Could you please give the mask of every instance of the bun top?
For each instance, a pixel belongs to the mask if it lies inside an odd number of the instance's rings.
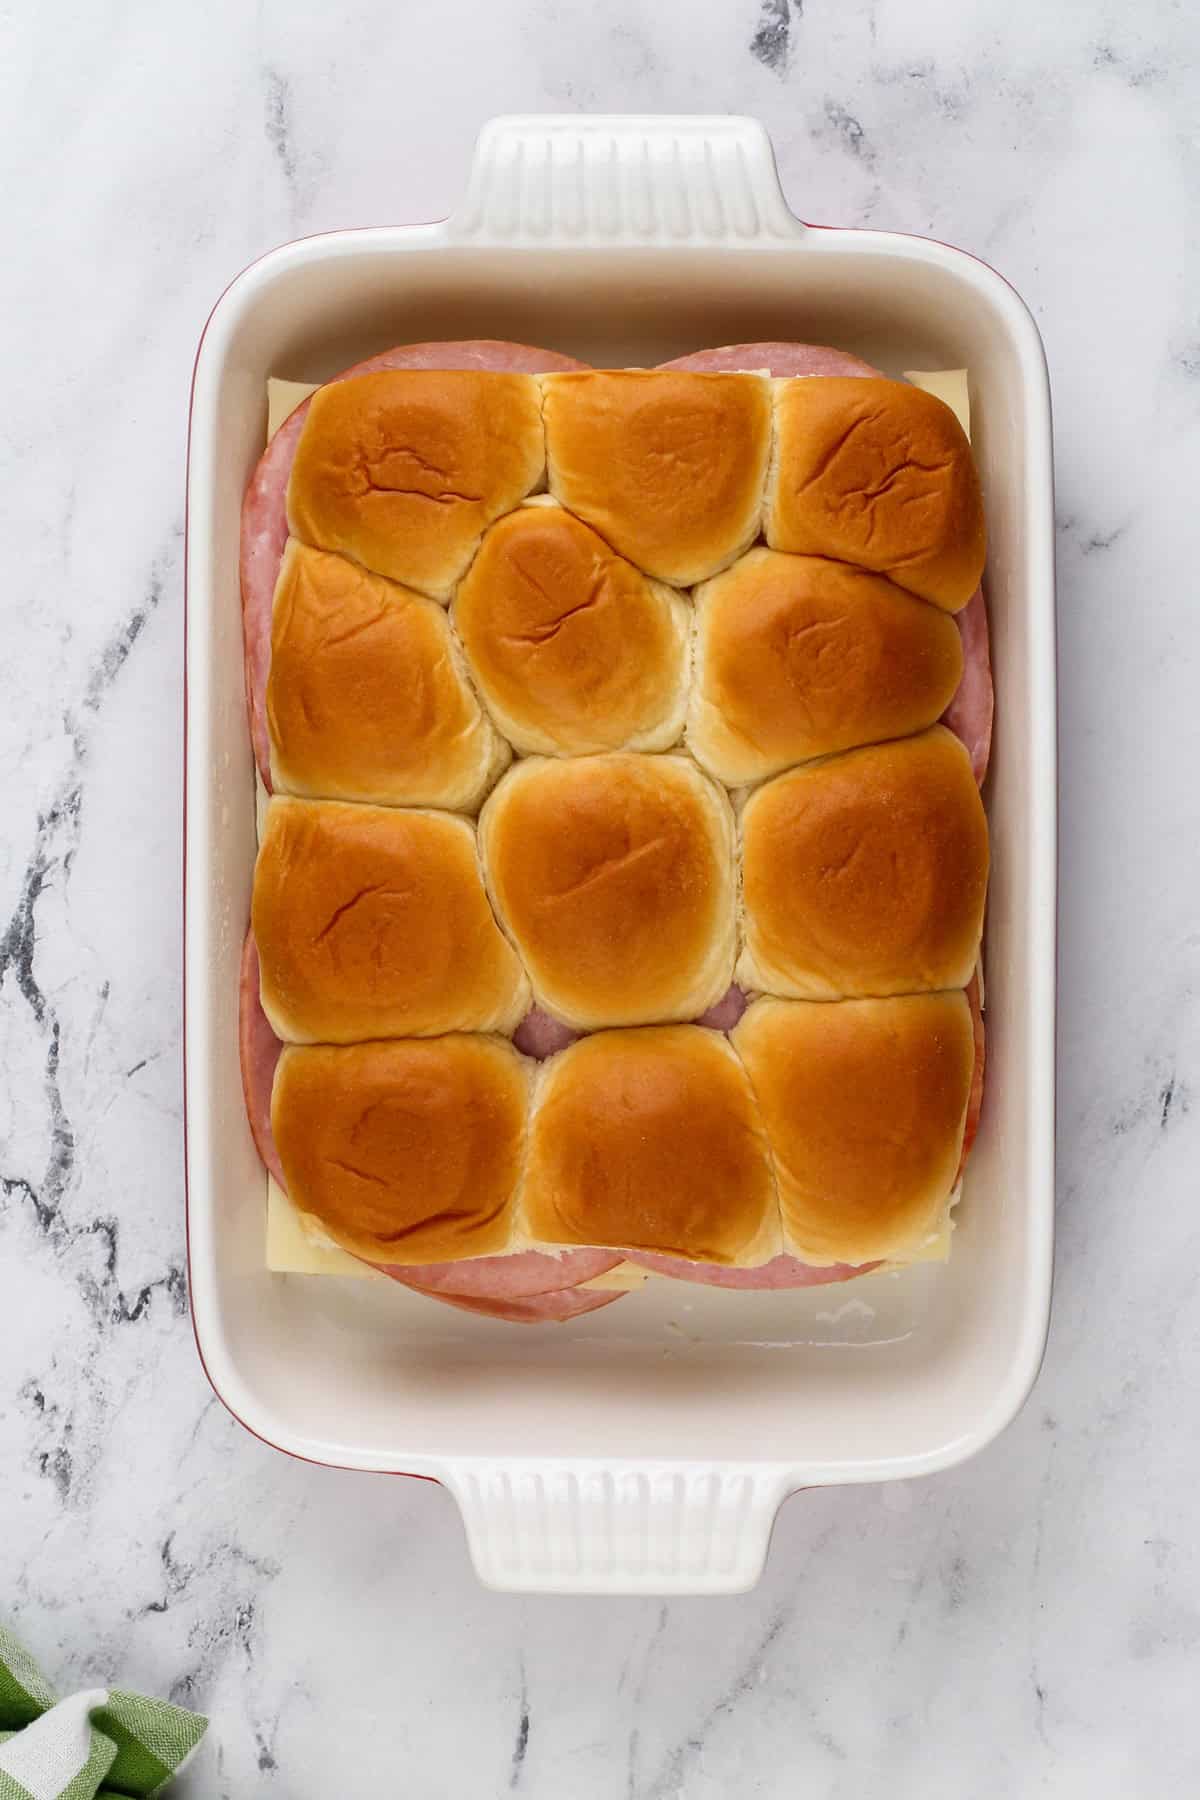
[[[296,794],[373,802],[463,808],[475,806],[509,754],[482,711],[463,674],[444,609],[431,600],[369,572],[345,558],[288,541],[274,599],[271,660],[266,699],[274,787]]]
[[[775,1190],[761,1120],[746,1073],[721,1033],[690,1025],[606,1032],[580,1040],[547,1064],[535,1105],[523,1198],[524,1227],[532,1240],[549,1245],[601,1245],[654,1252],[717,1264],[755,1265],[779,1253],[780,1242]]]
[[[254,876],[252,924],[260,956],[262,1005],[274,1030],[284,1041],[344,1043],[374,1038],[430,1035],[462,1030],[511,1032],[527,1008],[529,989],[519,961],[494,920],[478,868],[474,828],[451,814],[276,797],[269,806]]]
[[[688,717],[687,746],[705,768],[731,786],[760,780],[796,763],[871,742],[902,736],[934,724],[954,696],[964,667],[960,635],[952,619],[883,578],[838,562],[756,548],[696,592],[696,666]]]
[[[372,570],[443,600],[466,568],[485,527],[534,489],[544,472],[544,443],[537,381],[532,375],[494,371],[385,370],[324,386],[313,395],[292,465],[286,500],[291,533],[313,547],[345,553]]]
[[[942,1227],[957,1174],[974,1062],[972,1023],[966,995],[959,992],[826,1004],[763,999],[751,1006],[731,1036],[756,1094],[776,1167],[785,1252],[815,1264],[846,1263],[854,1265],[913,1254]]]
[[[883,379],[815,377],[775,382],[775,452],[767,490],[764,527],[767,544],[775,550],[830,557],[887,575],[901,587],[952,613],[964,608],[979,582],[985,561],[986,535],[980,483],[966,435],[950,407],[922,389]]]
[[[272,657],[267,696],[273,777],[301,795],[270,802],[252,895],[264,1012],[287,1047],[277,1072],[272,1119],[291,1194],[351,1253],[398,1265],[592,1244],[744,1271],[784,1254],[852,1266],[912,1254],[940,1227],[957,1172],[975,1052],[964,986],[978,958],[988,871],[987,825],[967,754],[936,722],[958,691],[964,661],[955,612],[976,589],[986,547],[978,478],[957,419],[927,393],[865,374],[784,380],[713,370],[516,372],[382,369],[320,389],[294,427],[286,551],[270,610]],[[537,1075],[507,1042],[534,999],[551,1029],[597,1033],[558,1052]],[[754,1000],[730,1038],[692,1024],[729,994],[734,968]]]
[[[502,1253],[510,1246],[515,1195],[523,1156],[528,1100],[527,1065],[506,1041],[485,1037],[446,1036],[433,1039],[285,1048],[276,1074],[272,1100],[272,1128],[291,1196],[342,1248],[369,1260],[394,1264],[444,1261]]]
[[[531,759],[518,764],[501,780],[480,816],[480,841],[487,881],[501,919],[522,954],[538,1004],[578,1029],[696,1017],[725,992],[731,978],[735,943],[733,821],[728,799],[687,758],[614,754],[563,761]]]
[[[686,697],[688,609],[681,595],[651,580],[614,552],[597,533],[557,505],[532,503],[519,508],[491,527],[455,597],[453,615],[475,680],[495,720],[517,750],[550,754],[574,754],[624,748],[642,750],[666,748],[680,736]]]
[[[596,529],[612,547],[656,579],[684,586],[704,579],[732,561],[758,534],[771,430],[770,386],[766,377],[739,374],[625,370],[544,376],[543,382],[548,478],[552,496]]]
[[[988,827],[967,754],[959,741],[940,726],[915,737],[848,752],[783,774],[752,793],[742,817],[745,947],[738,971],[742,986],[786,996],[820,1000],[913,993],[966,986],[978,957],[988,873]]]

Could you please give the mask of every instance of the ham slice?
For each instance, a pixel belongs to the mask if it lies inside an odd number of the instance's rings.
[[[963,648],[963,673],[958,687],[943,717],[943,722],[964,744],[969,753],[977,782],[982,786],[988,768],[994,709],[994,694],[991,670],[987,613],[982,587],[978,587],[966,607],[956,617]]]
[[[583,1034],[563,1024],[539,1007],[533,1007],[524,1017],[514,1035],[514,1046],[523,1053],[539,1061],[546,1060],[579,1039]],[[747,995],[734,983],[716,1003],[697,1019],[694,1023],[722,1032],[728,1032],[738,1023],[748,1004]]]
[[[271,1027],[261,1006],[258,951],[252,931],[248,931],[244,943],[239,976],[239,1053],[246,1112],[255,1145],[261,1160],[282,1188],[286,1185],[273,1135],[271,1120],[271,1099],[275,1072],[283,1046]]]
[[[286,494],[290,472],[310,402],[307,398],[292,412],[266,448],[247,487],[242,507],[240,566],[248,714],[255,756],[264,784],[270,789],[270,752],[265,701],[271,649],[271,629],[274,589],[287,537]],[[553,351],[495,340],[469,340],[399,346],[351,367],[332,379],[340,381],[388,369],[504,370],[531,373],[577,370],[590,366]]]
[[[867,1273],[880,1266],[878,1261],[858,1266],[837,1264],[821,1267],[810,1265],[790,1256],[781,1255],[755,1268],[730,1268],[630,1250],[626,1252],[626,1260],[671,1278],[729,1289],[756,1290],[801,1288],[845,1281]]]
[[[571,1289],[610,1271],[623,1260],[622,1253],[586,1248],[565,1251],[559,1254],[532,1251],[423,1265],[373,1264],[395,1281],[440,1296],[501,1301],[524,1300]]]
[[[838,376],[845,377],[878,377],[882,372],[857,357],[830,347],[784,342],[758,342],[698,351],[658,365],[665,369],[723,372],[756,371],[764,370],[774,377]]]
[[[566,1289],[519,1299],[496,1301],[437,1293],[406,1283],[427,1297],[472,1313],[519,1323],[562,1322],[608,1305],[627,1296],[624,1291],[589,1291],[578,1289]]]
[[[536,1005],[523,1018],[514,1034],[513,1043],[519,1051],[539,1061],[544,1060],[565,1048],[578,1039],[581,1033],[567,1026]]]
[[[694,1021],[698,1025],[723,1032],[730,1032],[741,1018],[748,1006],[748,999],[744,991],[734,983],[716,1003]]]
[[[978,1130],[982,1106],[986,1057],[986,1034],[981,1005],[978,975],[974,975],[968,985],[966,992],[972,1015],[975,1059],[967,1112],[959,1170],[961,1176]]]

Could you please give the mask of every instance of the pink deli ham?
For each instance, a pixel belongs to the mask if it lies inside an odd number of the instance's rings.
[[[730,1268],[630,1250],[626,1252],[626,1260],[665,1276],[704,1285],[745,1290],[790,1289],[842,1282],[865,1274],[878,1267],[878,1261],[858,1266],[837,1264],[821,1267],[810,1265],[790,1256],[781,1255],[755,1268]]]
[[[519,1323],[562,1322],[608,1305],[627,1296],[624,1291],[587,1291],[579,1289],[566,1289],[520,1299],[496,1301],[437,1293],[412,1285],[416,1292],[424,1293],[426,1297],[469,1312]]]
[[[585,1248],[565,1251],[561,1254],[532,1251],[423,1265],[372,1264],[391,1278],[425,1292],[457,1298],[478,1298],[501,1301],[523,1300],[570,1289],[610,1271],[623,1260],[623,1255],[606,1250]]]
[[[307,398],[280,427],[257,465],[245,494],[242,510],[240,564],[248,715],[255,756],[264,784],[270,789],[270,759],[265,700],[271,650],[271,627],[274,590],[287,537],[286,494],[289,476],[309,405]],[[501,341],[469,340],[400,346],[355,365],[333,379],[340,381],[386,369],[491,369],[533,373],[584,369],[590,365],[553,351]]]
[[[730,1032],[737,1024],[746,1010],[749,1001],[745,993],[738,985],[732,984],[720,1000],[694,1021],[698,1025],[723,1032]]]
[[[514,1046],[524,1054],[539,1061],[545,1060],[575,1042],[583,1034],[567,1026],[539,1007],[534,1005],[521,1021],[513,1037]]]
[[[991,671],[987,613],[982,587],[978,587],[966,607],[956,616],[963,648],[963,676],[942,721],[964,744],[969,753],[977,782],[982,786],[989,762],[994,706],[994,693]]]
[[[271,1099],[275,1072],[283,1047],[267,1019],[261,1005],[259,959],[253,932],[248,930],[242,952],[239,988],[239,1053],[246,1112],[256,1149],[264,1165],[282,1188],[285,1182],[271,1126]]]
[[[539,1061],[546,1060],[578,1040],[583,1034],[563,1024],[536,1005],[525,1016],[516,1030],[513,1040],[515,1047],[523,1053]],[[746,1010],[748,1000],[742,989],[734,983],[715,1004],[695,1020],[696,1024],[722,1032],[730,1032]]]
[[[665,369],[722,372],[765,371],[775,377],[841,376],[846,377],[878,377],[882,372],[857,357],[830,347],[786,342],[757,342],[697,351],[658,365]]]
[[[986,1035],[980,999],[979,979],[975,974],[968,985],[966,992],[972,1016],[975,1058],[959,1170],[961,1176],[977,1133],[981,1114],[986,1060]]]

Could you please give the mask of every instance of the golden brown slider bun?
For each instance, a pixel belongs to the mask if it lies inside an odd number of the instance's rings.
[[[771,431],[771,401],[769,380],[760,375],[655,371],[592,371],[542,377],[549,490],[558,501],[592,525],[614,548],[655,578],[683,586],[707,578],[732,561],[758,534]]]
[[[690,1024],[605,1032],[582,1039],[546,1064],[534,1104],[522,1205],[526,1232],[538,1243],[635,1249],[723,1265],[756,1266],[780,1250],[778,1212],[767,1146],[749,1080],[723,1034]]]
[[[573,755],[613,749],[663,750],[681,736],[686,699],[689,612],[681,596],[648,578],[613,551],[598,534],[559,506],[529,503],[491,526],[454,600],[454,617],[475,681],[498,726],[520,751]]]
[[[426,1263],[502,1253],[508,1249],[526,1128],[528,1093],[527,1065],[504,1039],[453,1035],[434,1039],[287,1048],[280,1059],[272,1096],[272,1127],[293,1205],[351,1253],[380,1263]]]
[[[954,735],[939,726],[917,736],[848,752],[783,774],[752,793],[742,817],[745,944],[737,979],[747,989],[817,1000],[910,993],[966,986],[978,959],[988,872],[988,828],[968,754]]]
[[[273,786],[277,792],[468,810],[475,807],[509,757],[508,748],[482,712],[463,671],[444,609],[428,598],[366,571],[359,563],[288,540],[275,592],[267,702]]]
[[[971,1015],[965,994],[958,992],[827,1004],[764,999],[752,1004],[731,1036],[754,1088],[773,1155],[782,1216],[784,1252],[810,1262],[859,1264],[912,1254],[941,1227],[956,1178],[974,1061]]]
[[[291,534],[316,547],[345,553],[378,573],[444,600],[467,566],[484,529],[539,484],[545,465],[538,385],[531,375],[494,371],[386,370],[325,386],[314,393],[295,454],[286,497]]]
[[[262,1005],[274,1030],[284,1041],[344,1043],[371,1038],[433,1035],[457,1030],[512,1031],[527,1008],[529,988],[517,957],[495,923],[479,871],[474,827],[452,814],[276,797],[269,805],[253,881],[252,924],[260,956]]]
[[[763,535],[776,550],[832,557],[888,576],[899,585],[949,612],[963,608],[979,583],[985,560],[986,536],[981,490],[968,439],[951,408],[923,389],[879,378],[817,377],[775,382],[775,448],[767,488]]]
[[[686,758],[615,754],[562,761],[535,758],[516,764],[497,785],[480,817],[480,844],[487,880],[502,922],[522,954],[538,1004],[567,1024],[581,1029],[693,1018],[723,995],[731,979],[736,933],[733,818],[727,797]]]
[[[951,700],[962,675],[961,637],[953,620],[884,579],[843,563],[756,548],[696,592],[695,672],[688,717],[687,745],[702,765],[729,786],[756,781],[812,757],[914,732],[935,723]]]

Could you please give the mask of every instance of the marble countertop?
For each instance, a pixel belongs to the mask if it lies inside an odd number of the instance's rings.
[[[1200,1787],[1200,1555],[1195,1494],[1200,1483],[1200,675],[1194,583],[1200,560],[1200,277],[1197,13],[1176,1],[1043,0],[725,0],[452,0],[432,9],[360,0],[39,8],[24,0],[0,22],[0,146],[11,243],[0,286],[5,349],[0,447],[4,637],[0,684],[0,1606],[61,1684],[111,1676],[204,1708],[215,1722],[187,1792],[214,1800],[257,1794],[565,1795],[570,1800],[774,1797],[1176,1795]],[[264,248],[302,232],[444,214],[461,194],[475,130],[497,111],[578,109],[751,111],[771,127],[791,204],[806,217],[938,235],[994,261],[1032,304],[1050,353],[1057,425],[1062,781],[1060,1228],[1055,1316],[1044,1375],[1018,1423],[972,1464],[923,1483],[804,1494],[786,1505],[759,1590],[718,1602],[497,1598],[475,1585],[454,1503],[436,1486],[309,1468],[264,1449],[212,1397],[192,1347],[183,1270],[180,1043],[181,569],[186,398],[195,342],[227,278]]]

